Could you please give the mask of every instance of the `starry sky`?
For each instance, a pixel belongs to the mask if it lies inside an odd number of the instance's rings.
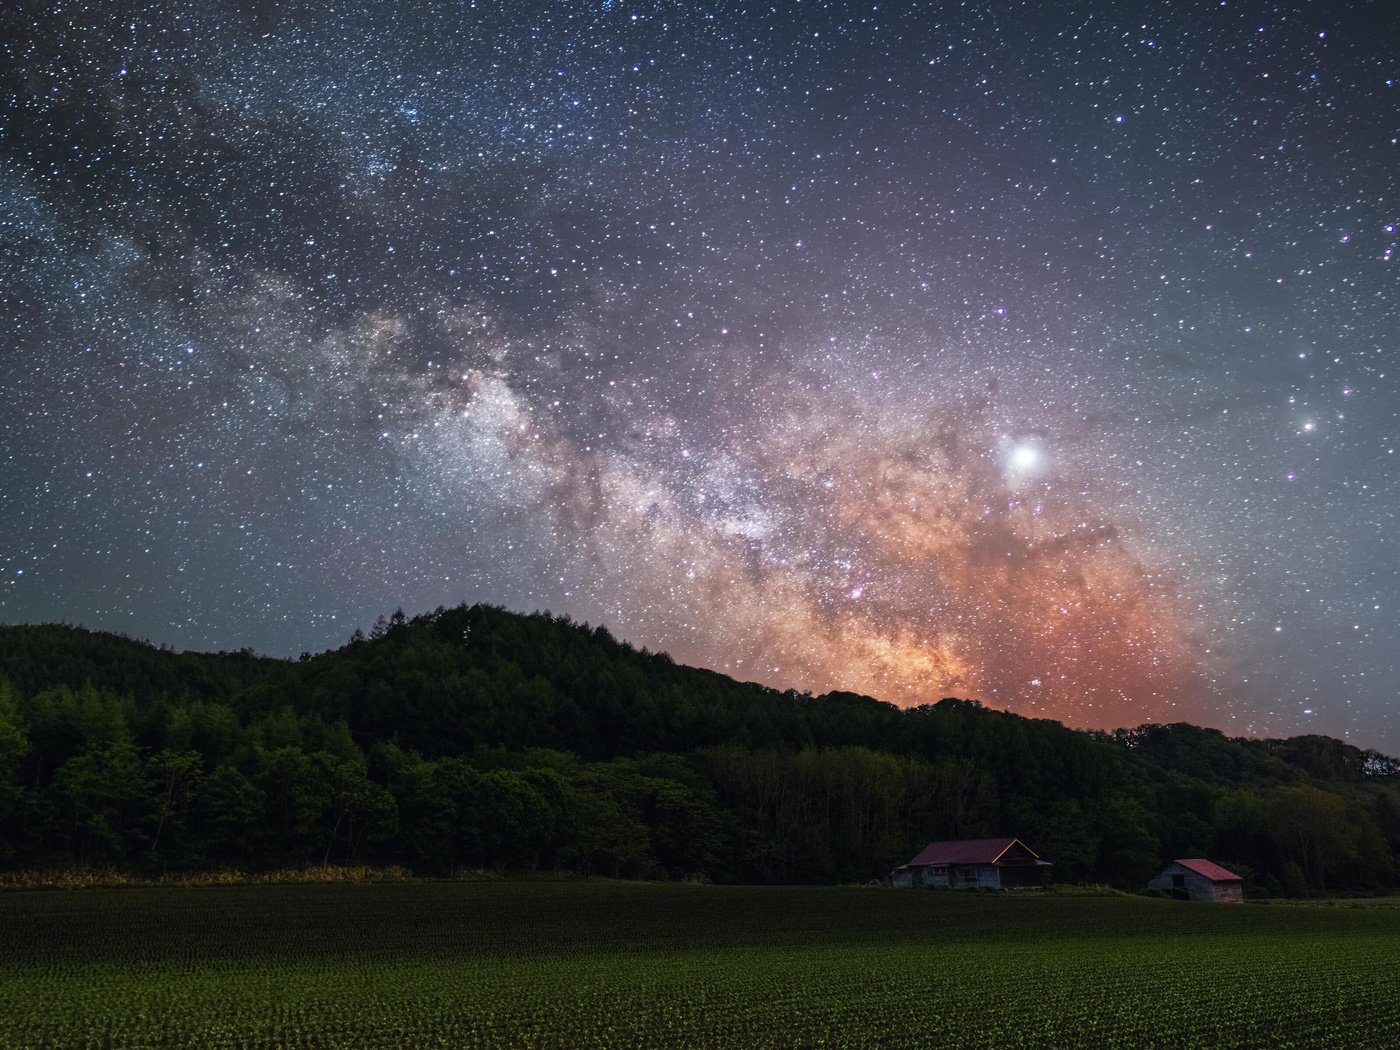
[[[294,654],[338,645],[380,613],[478,601],[570,614],[679,659],[788,689],[852,689],[905,705],[957,696],[1082,727],[1185,720],[1249,734],[1322,733],[1400,751],[1395,655],[1400,652],[1400,262],[1400,9],[1392,2],[917,3],[715,2],[29,2],[0,15],[0,621],[68,621],[182,647]]]

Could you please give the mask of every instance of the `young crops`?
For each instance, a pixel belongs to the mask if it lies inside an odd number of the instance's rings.
[[[1392,971],[1400,950],[1400,914],[1394,911],[1192,905],[1150,900],[821,889],[761,889],[622,884],[414,885],[8,893],[0,896],[0,1047],[889,1047],[943,1045],[978,1047],[1343,1047],[1400,1045],[1400,1013]]]

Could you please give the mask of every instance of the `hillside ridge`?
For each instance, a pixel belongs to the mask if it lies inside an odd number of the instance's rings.
[[[1208,856],[1244,868],[1260,893],[1371,891],[1394,886],[1400,833],[1400,762],[1320,735],[1257,741],[1185,724],[1087,732],[953,698],[909,709],[851,693],[805,694],[741,681],[618,641],[608,630],[543,613],[525,615],[486,605],[462,605],[409,618],[398,612],[336,649],[290,661],[235,653],[183,653],[69,625],[0,626],[0,864],[103,863],[140,871],[370,861],[440,872],[470,866],[563,868],[612,874],[768,882],[817,882],[880,876],[932,838],[1016,834],[1054,862],[1061,881],[1095,880],[1135,889],[1173,856]]]

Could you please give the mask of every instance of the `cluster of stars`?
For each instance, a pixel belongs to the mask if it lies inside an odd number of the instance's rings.
[[[78,0],[15,8],[0,39],[0,330],[8,352],[0,398],[0,619],[76,621],[184,646],[294,652],[335,644],[382,611],[477,600],[570,613],[680,658],[797,689],[855,688],[905,704],[958,695],[1089,726],[1184,718],[1248,732],[1323,731],[1400,747],[1390,715],[1400,589],[1396,274],[1400,158],[1393,15],[1380,0],[1326,9],[1286,3],[1191,3],[1143,15],[1110,3],[890,5],[815,2],[740,10],[712,4],[244,5],[163,0],[126,13]]]

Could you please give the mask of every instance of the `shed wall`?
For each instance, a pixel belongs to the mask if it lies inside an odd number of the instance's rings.
[[[1215,882],[1179,864],[1172,864],[1148,884],[1148,888],[1161,891],[1193,901],[1227,902],[1243,902],[1242,884],[1234,880]],[[1180,885],[1176,884],[1179,877]]]
[[[1185,880],[1188,898],[1192,900],[1215,901],[1215,885],[1211,880],[1193,872],[1188,872]]]
[[[1243,903],[1242,883],[1238,882],[1220,882],[1215,885],[1215,898],[1216,902]]]

